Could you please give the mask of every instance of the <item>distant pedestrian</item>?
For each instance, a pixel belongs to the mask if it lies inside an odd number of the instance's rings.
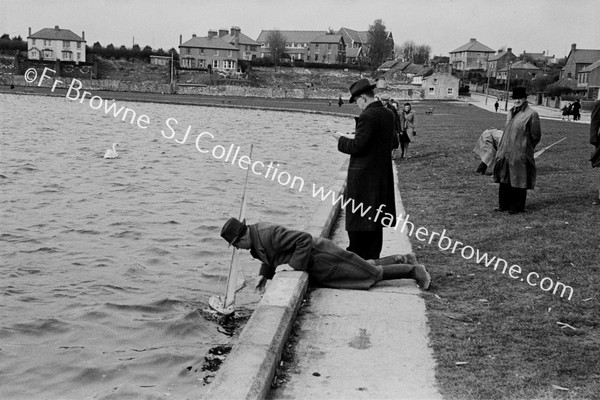
[[[495,111],[496,112],[497,112],[499,107],[499,103],[498,100],[497,100],[494,105]]]
[[[400,118],[401,132],[400,136],[401,158],[407,157],[408,148],[411,141],[410,136],[416,136],[415,121],[415,114],[412,109],[411,104],[407,102],[404,105],[403,111],[400,114]]]
[[[507,211],[511,214],[525,212],[527,189],[534,189],[536,180],[536,168],[534,156],[534,148],[540,142],[541,132],[539,114],[528,105],[525,87],[514,87],[512,96],[515,104],[507,115],[507,122],[497,150],[493,174],[495,183],[499,183],[499,207],[494,211]]]
[[[564,122],[565,118],[565,117],[569,118],[569,110],[567,106],[568,105],[564,105],[562,109],[562,119]]]
[[[591,162],[592,160],[592,167],[600,167],[600,99],[594,103],[594,105],[591,113],[590,136],[590,143],[596,148],[592,153]],[[598,180],[598,197],[594,200],[593,205],[600,205],[600,177]]]
[[[570,121],[570,116],[573,115],[573,104],[571,103],[569,103],[567,113],[568,117],[568,121]]]
[[[574,121],[580,120],[580,112],[581,104],[578,98],[573,104],[572,107],[573,122]]]
[[[338,101],[338,106],[341,107],[344,103],[340,94]]]

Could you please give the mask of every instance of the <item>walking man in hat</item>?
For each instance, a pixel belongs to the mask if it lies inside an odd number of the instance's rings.
[[[376,259],[380,257],[383,241],[383,226],[378,209],[392,216],[396,216],[393,173],[391,159],[392,149],[398,146],[398,138],[395,132],[395,117],[393,112],[384,106],[382,102],[375,98],[374,89],[376,85],[370,83],[368,79],[364,78],[357,81],[350,86],[350,103],[355,103],[362,111],[356,121],[355,134],[344,134],[340,132],[331,132],[338,141],[338,150],[350,156],[345,195],[345,199],[353,202],[346,210],[346,229],[349,239],[349,245],[347,250],[357,254],[364,259]],[[389,222],[386,226],[392,226]]]
[[[274,276],[277,266],[287,264],[295,270],[307,271],[311,285],[323,287],[355,289],[368,289],[378,281],[392,279],[414,279],[422,289],[427,290],[430,284],[430,276],[424,266],[416,264],[415,254],[389,256],[378,260],[365,260],[355,254],[341,248],[326,238],[315,238],[307,232],[291,230],[279,225],[260,222],[248,226],[245,221],[240,221],[235,218],[229,218],[222,228],[221,235],[229,244],[241,249],[250,250],[252,257],[261,261],[260,276],[255,289],[262,291],[267,281]]]
[[[534,157],[534,149],[540,140],[541,136],[540,120],[537,112],[530,107],[527,101],[526,89],[522,87],[514,87],[512,95],[514,105],[508,114],[503,136],[500,141],[496,156],[494,168],[494,181],[499,184],[499,207],[494,211],[507,211],[511,214],[525,212],[527,189],[534,189],[536,180],[536,167]]]

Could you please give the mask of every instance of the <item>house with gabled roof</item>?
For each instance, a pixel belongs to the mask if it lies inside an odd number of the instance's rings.
[[[86,62],[86,49],[85,32],[80,36],[68,29],[62,29],[57,25],[53,28],[45,28],[32,34],[30,26],[29,30],[29,34],[27,38],[28,46],[28,59],[33,60],[56,61],[69,61],[77,63]]]
[[[253,39],[242,33],[240,28],[234,25],[229,31],[222,29],[219,30],[219,37],[235,47],[239,49],[239,58],[243,60],[251,60],[259,56],[259,52],[260,44]]]
[[[424,78],[422,83],[423,97],[425,99],[458,99],[459,93],[460,79],[447,72],[436,72]]]
[[[209,30],[207,37],[199,37],[193,34],[191,39],[179,45],[180,67],[185,68],[214,70],[212,71],[237,72],[238,66],[239,51],[236,47],[219,37],[217,31]]]
[[[520,60],[506,66],[498,71],[497,79],[506,82],[507,77],[510,72],[510,80],[515,79],[529,81],[533,80],[541,74],[542,70],[533,64],[524,60]]]
[[[305,31],[283,30],[277,30],[286,39],[286,46],[284,52],[288,54],[292,60],[300,60],[307,61],[309,45],[315,38],[325,35],[328,31]],[[271,56],[271,51],[268,39],[270,35],[275,30],[262,30],[256,41],[260,46],[259,53],[259,57],[263,58]]]
[[[368,56],[368,31],[358,31],[343,27],[338,30],[337,34],[342,35],[346,46],[346,59],[348,63],[355,64],[359,64],[366,61]]]
[[[587,99],[592,100],[600,99],[600,59],[588,66],[582,69],[578,75],[578,79],[577,84],[578,88],[582,88],[587,89]]]
[[[549,56],[544,50],[540,53],[535,53],[523,51],[523,52],[520,56],[521,59],[527,60],[531,62],[535,65],[541,68],[551,64],[556,64],[557,62],[555,55]]]
[[[600,50],[586,49],[577,49],[575,43],[571,45],[571,49],[566,61],[565,66],[561,69],[560,79],[569,78],[577,79],[579,72],[586,67],[592,64],[600,58]]]
[[[498,78],[498,72],[502,69],[506,69],[509,64],[514,62],[518,57],[512,53],[512,48],[508,48],[505,50],[500,48],[497,53],[489,56],[487,66],[487,76],[494,78]]]
[[[469,42],[450,52],[450,61],[454,69],[462,71],[471,70],[487,70],[487,60],[495,51],[487,46],[479,42],[475,38],[471,38]]]
[[[325,63],[344,63],[345,61],[346,46],[342,35],[331,33],[327,33],[313,39],[309,44],[306,62],[307,61],[312,62],[310,61]]]

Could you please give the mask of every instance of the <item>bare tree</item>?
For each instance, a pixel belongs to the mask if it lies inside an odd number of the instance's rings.
[[[273,30],[268,33],[266,41],[270,49],[271,58],[276,65],[283,54],[285,50],[287,38],[278,30]]]
[[[392,39],[381,19],[376,19],[373,25],[369,25],[368,38],[369,57],[373,67],[377,67],[384,63],[387,60],[391,58],[394,48]]]
[[[431,51],[431,47],[428,45],[417,45],[414,41],[410,40],[405,42],[397,48],[397,53],[404,61],[410,61],[416,64],[428,64],[430,56]]]

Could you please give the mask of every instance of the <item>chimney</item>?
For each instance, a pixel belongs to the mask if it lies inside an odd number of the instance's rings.
[[[512,48],[507,48],[507,52],[510,53],[512,52]]]
[[[29,27],[29,36],[31,36],[31,27]]]
[[[232,26],[230,31],[231,36],[238,38],[240,38],[239,37],[241,30],[240,28],[236,26]]]
[[[218,34],[218,35],[220,38],[228,34],[228,30],[226,29],[219,29]]]
[[[195,38],[196,36],[195,32],[193,35],[192,33],[192,38]]]
[[[179,43],[181,46],[182,42],[182,34],[180,34]]]
[[[59,30],[59,25],[55,25],[55,30]]]
[[[208,32],[208,36],[209,38],[216,37],[217,35],[217,31],[213,30],[209,30]]]
[[[576,49],[576,45],[574,42],[571,46],[571,52],[574,52]]]
[[[85,31],[82,31],[82,38],[85,42]]]
[[[498,54],[502,54],[504,51],[504,49],[500,48],[502,49],[499,49],[498,52],[497,50]]]
[[[470,38],[470,42],[475,42],[476,40],[476,38]]]

